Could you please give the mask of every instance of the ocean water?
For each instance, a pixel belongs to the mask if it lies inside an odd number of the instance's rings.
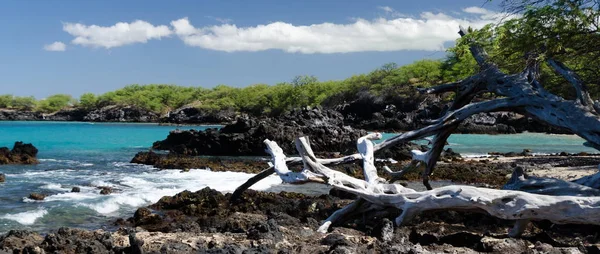
[[[117,218],[130,217],[137,208],[156,202],[165,195],[173,195],[184,190],[196,191],[207,186],[225,192],[232,191],[239,185],[247,180],[252,174],[228,172],[213,172],[202,169],[193,169],[189,172],[174,170],[160,171],[149,166],[128,163],[137,152],[147,150],[155,140],[165,139],[169,131],[178,128],[173,126],[159,126],[155,124],[125,124],[42,122],[0,122],[0,146],[11,147],[16,140],[34,144],[39,150],[40,164],[23,166],[7,165],[0,166],[0,173],[6,174],[6,183],[0,183],[0,234],[14,228],[45,231],[63,226],[86,228],[98,228],[109,227]],[[454,135],[449,139],[450,146],[457,152],[474,155],[494,151],[504,152],[521,150],[527,148],[539,153],[596,151],[582,146],[583,140],[575,136],[535,134],[520,134],[516,135]],[[303,186],[282,185],[279,177],[271,176],[255,185],[252,189],[277,191],[282,190],[294,191]],[[100,195],[97,186],[110,186],[118,191],[110,195]],[[26,198],[33,192],[48,194],[44,201],[36,201]],[[74,185],[82,188],[80,193],[69,192]],[[207,126],[186,126],[181,128],[205,129]]]

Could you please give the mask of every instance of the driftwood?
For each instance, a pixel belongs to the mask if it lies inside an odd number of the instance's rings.
[[[306,137],[297,138],[296,145],[300,157],[287,158],[276,142],[265,140],[268,151],[272,158],[271,167],[262,172],[237,189],[232,199],[256,182],[272,173],[277,173],[285,183],[298,184],[313,182],[328,184],[337,189],[357,195],[359,199],[331,215],[318,230],[325,233],[330,225],[354,213],[391,208],[402,210],[395,223],[401,225],[409,221],[415,215],[425,211],[445,209],[484,211],[493,216],[504,219],[515,220],[515,226],[510,233],[511,237],[520,235],[530,220],[547,220],[557,223],[593,224],[600,225],[600,198],[598,188],[600,184],[600,173],[571,182],[525,176],[518,168],[503,190],[462,186],[447,186],[431,190],[429,180],[448,138],[463,120],[477,113],[499,111],[519,111],[547,124],[570,131],[586,140],[588,146],[600,148],[600,103],[591,99],[586,87],[572,70],[562,63],[552,59],[547,60],[549,66],[573,85],[577,92],[577,100],[566,100],[545,90],[538,80],[540,64],[536,57],[530,57],[526,69],[516,74],[505,74],[494,64],[488,61],[485,51],[472,42],[471,53],[481,68],[479,73],[462,81],[419,90],[429,94],[456,92],[455,99],[443,116],[429,122],[429,126],[400,134],[375,145],[370,141],[381,137],[377,132],[361,138],[356,142],[359,153],[335,159],[324,159],[316,158]],[[390,184],[378,176],[374,163],[374,152],[397,144],[433,136],[430,149],[425,152],[412,150],[413,158],[407,169],[421,167],[423,183],[429,190],[420,192],[395,184]],[[365,180],[357,179],[331,169],[325,165],[351,162],[362,159]],[[482,93],[494,93],[501,98],[473,103],[473,98]],[[288,169],[288,164],[303,165],[302,172],[294,172]],[[407,171],[396,172],[383,168],[395,178]],[[461,28],[459,34],[464,37],[467,33]]]
[[[370,166],[373,162],[373,148],[367,144],[373,136],[367,136],[357,143],[363,157],[365,180],[357,179],[338,171],[333,170],[321,164],[314,154],[306,137],[302,137],[297,140],[297,148],[307,166],[300,172],[291,172],[285,163],[286,157],[281,148],[273,141],[265,140],[274,165],[274,169],[284,182],[294,184],[310,182],[326,183],[337,189],[357,195],[360,199],[331,215],[318,230],[325,233],[331,224],[349,214],[355,212],[362,205],[361,212],[370,209],[381,209],[387,207],[392,207],[402,210],[401,215],[396,218],[396,224],[401,225],[407,222],[416,215],[425,211],[436,210],[471,210],[484,211],[495,217],[516,221],[515,227],[511,232],[512,237],[522,233],[529,220],[547,220],[560,224],[568,223],[581,224],[593,224],[600,225],[600,196],[558,196],[535,194],[522,191],[502,190],[455,185],[419,192],[398,184],[389,184],[381,180],[377,175],[376,168]],[[371,205],[363,206],[363,201],[367,201]]]

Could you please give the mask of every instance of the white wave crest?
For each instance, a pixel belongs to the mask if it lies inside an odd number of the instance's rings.
[[[19,224],[26,225],[31,225],[35,223],[35,221],[44,216],[49,212],[43,208],[35,210],[29,211],[13,214],[7,214],[0,216],[0,219],[4,219],[11,220],[18,222]]]

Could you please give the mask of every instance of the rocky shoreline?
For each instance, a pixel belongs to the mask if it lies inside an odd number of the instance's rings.
[[[51,114],[29,111],[19,111],[7,109],[0,109],[0,121],[73,121],[96,122],[126,122],[155,123],[175,125],[224,125],[236,122],[240,118],[256,121],[274,117],[255,116],[230,110],[202,110],[194,107],[186,106],[170,111],[163,115],[134,106],[111,105],[95,109],[74,108],[66,109]],[[323,107],[323,111],[336,112],[342,116],[341,121],[344,125],[359,129],[374,130],[386,132],[394,132],[414,130],[425,126],[428,120],[435,119],[444,114],[447,109],[437,96],[426,96],[407,100],[387,99],[369,95],[356,98],[350,102],[336,103],[329,102]],[[484,134],[509,134],[525,132],[541,132],[557,134],[564,134],[568,132],[539,123],[528,117],[510,112],[494,112],[492,113],[480,113],[469,118],[457,128],[457,133]],[[284,111],[283,116],[290,113]],[[297,111],[302,109],[291,110]]]
[[[174,196],[165,196],[154,204],[138,209],[131,217],[116,220],[115,225],[120,228],[113,232],[109,231],[62,228],[44,235],[28,231],[12,231],[0,237],[0,252],[23,253],[125,253],[160,253],[441,253],[476,253],[480,252],[501,253],[598,253],[600,244],[600,227],[581,225],[556,225],[542,221],[531,225],[524,237],[510,239],[507,234],[514,223],[483,214],[470,212],[450,211],[425,212],[408,225],[400,227],[393,224],[395,213],[372,220],[365,220],[360,216],[336,225],[325,235],[316,231],[322,220],[338,209],[352,201],[352,197],[338,192],[332,192],[328,195],[312,196],[286,192],[277,193],[247,190],[237,202],[229,203],[230,195],[206,188],[195,192],[184,191]],[[503,185],[515,165],[523,166],[527,172],[534,173],[547,167],[597,166],[600,161],[599,155],[532,156],[467,159],[460,159],[455,155],[440,162],[434,177],[442,184],[476,183],[492,187]],[[418,172],[407,174],[404,180],[408,184],[419,178]]]
[[[114,224],[119,230],[113,231],[62,228],[44,235],[35,232],[18,230],[0,236],[0,252],[25,253],[354,253],[475,253],[480,252],[503,253],[596,253],[600,251],[600,227],[585,225],[555,225],[543,221],[534,223],[522,238],[510,238],[507,233],[514,223],[478,213],[455,211],[424,212],[408,225],[400,227],[392,223],[399,212],[393,211],[386,215],[366,214],[334,225],[329,233],[323,234],[316,231],[322,220],[353,200],[354,196],[334,190],[327,195],[314,196],[285,192],[278,193],[248,190],[234,202],[230,202],[231,195],[206,188],[195,192],[185,191],[171,197],[167,195],[154,204],[140,208],[129,218],[117,219]],[[276,140],[288,155],[295,154],[294,138],[304,135],[310,136],[311,146],[325,157],[334,157],[355,152],[357,138],[368,132],[348,126],[348,117],[336,110],[317,108],[304,108],[290,111],[277,117],[236,117],[234,122],[220,129],[173,131],[165,140],[156,142],[152,148],[156,150],[167,150],[169,153],[140,152],[132,159],[133,163],[152,165],[162,169],[175,169],[185,171],[192,168],[203,168],[215,171],[238,171],[258,173],[267,167],[263,139]],[[452,184],[467,184],[496,188],[504,185],[516,165],[521,166],[529,173],[536,174],[547,169],[570,167],[598,167],[600,156],[563,154],[554,156],[532,156],[531,150],[519,153],[493,154],[489,158],[466,159],[450,150],[445,151],[431,178],[436,186]],[[394,159],[376,161],[377,168],[388,166],[397,172],[410,157],[409,150],[425,148],[413,143],[394,147],[378,153],[376,157]],[[333,166],[333,168],[358,178],[362,178],[361,166],[359,162]],[[399,179],[404,185],[419,185],[420,173],[416,168]],[[110,114],[105,111],[97,119],[130,119],[135,113]],[[380,176],[392,180],[385,172],[379,172]]]
[[[0,165],[7,164],[37,164],[38,162],[37,157],[38,149],[31,144],[26,144],[20,141],[14,143],[12,150],[7,147],[0,147]]]

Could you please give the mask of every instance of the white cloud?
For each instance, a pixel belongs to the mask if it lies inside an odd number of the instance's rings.
[[[388,6],[379,6],[377,7],[387,13],[391,13],[394,12],[394,9]]]
[[[472,6],[470,7],[464,8],[463,11],[467,13],[478,14],[487,14],[492,13],[491,11],[480,7]]]
[[[293,53],[338,53],[372,51],[423,50],[442,50],[444,43],[453,41],[459,36],[457,32],[459,25],[480,28],[489,23],[499,22],[504,16],[494,12],[477,7],[469,7],[462,11],[477,14],[474,18],[460,18],[441,13],[426,12],[421,14],[419,18],[399,18],[391,19],[381,18],[373,20],[357,19],[354,23],[344,24],[323,23],[304,26],[299,26],[283,22],[277,22],[249,27],[239,27],[234,24],[226,24],[195,28],[186,17],[171,22],[175,32],[187,45],[225,52],[246,51],[280,50]],[[385,11],[389,8],[379,7]]]
[[[401,18],[406,18],[410,17],[410,15],[406,15],[402,13],[399,12],[393,8],[388,6],[378,6],[377,8],[381,10],[385,13],[386,16],[395,17],[393,18],[398,18],[403,17]]]
[[[163,37],[167,37],[173,33],[168,26],[163,25],[155,26],[145,21],[138,20],[130,23],[119,22],[112,26],[108,27],[93,25],[88,26],[80,23],[65,23],[63,26],[63,30],[76,38],[72,40],[73,44],[92,47],[103,47],[107,49],[136,43],[145,43],[149,40],[156,39],[160,39]]]
[[[223,18],[211,16],[204,16],[207,18],[212,19],[220,23],[224,24],[228,24],[233,22],[233,20],[228,18]]]
[[[44,45],[43,49],[47,51],[64,51],[66,50],[66,46],[64,43],[57,41],[56,42],[52,42],[54,43]]]
[[[459,26],[478,28],[490,23],[497,23],[507,18],[507,15],[478,7],[470,7],[463,9],[461,13],[442,13],[424,12],[414,17],[404,16],[390,6],[378,6],[387,16],[371,20],[358,18],[346,24],[324,23],[308,25],[296,25],[280,21],[252,26],[242,27],[232,24],[232,20],[205,16],[223,23],[218,25],[198,27],[193,26],[187,18],[173,20],[169,25],[156,25],[140,20],[129,23],[120,22],[110,26],[86,25],[78,23],[65,23],[62,29],[74,37],[72,44],[90,47],[102,47],[107,49],[137,43],[145,43],[150,40],[163,38],[175,34],[187,45],[211,50],[231,52],[248,51],[280,50],[292,53],[338,53],[376,51],[420,50],[443,50],[444,43],[452,42],[459,36],[457,32]]]

